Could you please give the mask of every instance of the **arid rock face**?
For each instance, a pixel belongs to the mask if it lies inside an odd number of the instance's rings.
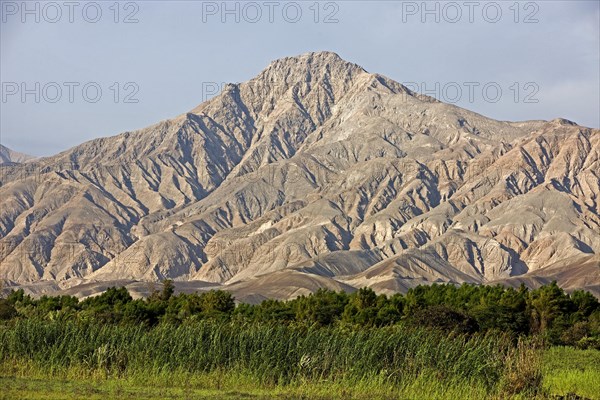
[[[39,291],[71,288],[70,293],[89,294],[91,287],[105,288],[104,282],[158,281],[170,277],[187,289],[223,287],[251,301],[266,297],[287,298],[325,287],[346,291],[367,285],[384,294],[431,282],[537,284],[556,278],[569,289],[581,287],[600,294],[600,130],[582,127],[566,120],[514,122],[497,121],[416,93],[387,77],[369,73],[332,53],[324,52],[277,60],[255,78],[245,83],[228,85],[221,94],[185,114],[138,131],[87,142],[55,156],[3,167],[0,177],[0,279]]]
[[[16,152],[0,144],[0,165],[10,163],[20,163],[28,161],[34,158],[34,157],[24,154]]]

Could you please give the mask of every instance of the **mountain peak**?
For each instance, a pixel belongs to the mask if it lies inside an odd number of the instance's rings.
[[[329,51],[319,51],[317,52],[309,52],[294,56],[284,57],[273,61],[268,68],[274,65],[291,64],[301,64],[324,65],[330,64],[337,65],[341,65],[345,66],[350,65],[358,67],[357,65],[347,61],[340,57],[337,53]]]
[[[548,122],[551,124],[556,125],[566,125],[577,126],[579,125],[575,122],[564,118],[556,118]]]
[[[429,282],[482,283],[512,278],[530,282],[566,279],[571,268],[579,268],[583,277],[595,267],[587,258],[600,252],[600,213],[597,199],[600,138],[598,129],[585,134],[565,120],[512,122],[499,121],[413,93],[394,80],[368,72],[328,51],[278,59],[251,81],[223,86],[223,92],[200,105],[195,111],[135,132],[88,142],[53,157],[42,158],[30,164],[0,166],[0,279],[37,288],[40,280],[50,280],[52,285],[81,285],[82,292],[93,281],[151,280],[174,279],[212,282],[244,299],[244,293],[285,297],[316,290],[315,278],[326,288],[357,288],[366,286],[387,293]],[[597,288],[598,279],[569,285],[573,288]]]
[[[350,78],[358,74],[367,72],[362,67],[342,59],[337,53],[326,51],[312,52],[306,53],[296,56],[280,58],[270,63],[268,67],[260,73],[257,79],[265,78],[279,80],[300,80],[311,81],[312,76],[316,75],[319,76],[330,74],[334,78],[341,78],[345,79]]]
[[[280,110],[286,109],[286,104],[292,106],[307,96],[311,97],[306,106],[310,108],[321,107],[315,114],[328,114],[327,108],[347,91],[357,80],[360,75],[369,75],[362,67],[342,59],[337,53],[326,51],[305,53],[295,56],[281,58],[273,61],[261,72],[254,78],[244,83],[224,86],[220,96],[214,101],[204,102],[190,112],[197,115],[214,106],[221,107],[223,101],[230,104],[238,104],[239,98],[247,104],[243,105],[256,112],[263,111],[271,112],[277,102],[281,106]],[[316,119],[322,119],[321,115]]]

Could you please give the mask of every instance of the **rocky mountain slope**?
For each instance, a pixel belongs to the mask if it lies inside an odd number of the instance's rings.
[[[106,282],[134,283],[174,278],[185,289],[222,287],[235,292],[240,299],[285,298],[313,291],[320,287],[350,290],[367,285],[381,292],[403,291],[418,284],[435,282],[514,283],[539,284],[553,277],[568,288],[584,287],[600,295],[600,130],[582,127],[566,120],[514,122],[497,121],[413,92],[387,77],[369,73],[329,52],[321,52],[277,60],[249,82],[227,85],[222,93],[185,114],[138,131],[88,142],[57,155],[5,168],[0,178],[0,277],[9,285],[23,285],[33,291],[86,288],[104,287]],[[571,270],[585,271],[583,279],[571,279]]]
[[[13,163],[20,163],[25,162],[34,158],[34,157],[22,153],[16,152],[0,144],[0,164]]]

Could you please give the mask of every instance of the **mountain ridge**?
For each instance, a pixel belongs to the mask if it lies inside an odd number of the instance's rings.
[[[272,273],[276,281],[349,288],[367,285],[382,291],[405,290],[416,282],[437,281],[487,283],[527,274],[564,260],[597,254],[600,249],[598,130],[578,126],[567,120],[509,122],[497,121],[414,92],[388,78],[372,74],[328,51],[276,60],[249,82],[224,86],[223,92],[188,112],[140,130],[91,141],[27,165],[34,176],[26,176],[22,165],[6,168],[1,180],[0,245],[0,278],[23,286],[48,279],[65,288],[96,281],[173,279],[209,282],[239,290],[253,299],[262,292],[286,293],[285,288],[268,288]],[[300,288],[290,293],[302,293],[311,288]]]
[[[21,163],[26,162],[30,160],[35,159],[35,157],[22,153],[17,152],[7,147],[0,144],[0,164],[7,163]]]

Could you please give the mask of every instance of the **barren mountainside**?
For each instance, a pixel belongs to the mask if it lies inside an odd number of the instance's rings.
[[[34,157],[14,151],[0,144],[0,164],[13,163],[20,163],[28,161],[34,158]]]
[[[386,77],[371,73],[326,51],[277,60],[249,82],[227,85],[221,94],[180,116],[137,131],[89,141],[57,155],[20,164],[3,164],[0,174],[0,277],[9,286],[20,285],[35,293],[60,290],[86,296],[115,283],[125,284],[143,294],[150,288],[144,281],[177,280],[180,291],[219,287],[233,291],[239,300],[256,301],[266,297],[289,298],[323,287],[350,291],[366,285],[384,293],[406,290],[419,284],[438,282],[496,283],[538,285],[554,279],[567,289],[584,288],[600,296],[600,130],[587,128],[566,120],[514,122],[497,121],[414,92]]]

